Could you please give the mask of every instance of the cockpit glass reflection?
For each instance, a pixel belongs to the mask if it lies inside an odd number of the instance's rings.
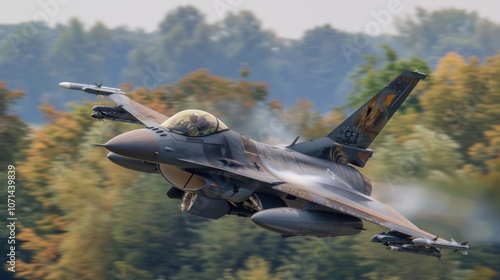
[[[189,109],[191,110],[182,111],[174,115],[164,122],[161,126],[166,128],[175,133],[187,136],[191,136],[195,137],[211,135],[217,132],[223,131],[228,129],[228,127],[214,116],[212,114],[199,110]]]

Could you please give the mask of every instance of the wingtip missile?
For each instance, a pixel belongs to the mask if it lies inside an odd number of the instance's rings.
[[[65,89],[77,90],[81,90],[84,91],[86,87],[91,87],[92,85],[81,84],[79,83],[66,82],[62,82],[58,84],[60,85],[59,86]]]
[[[457,250],[461,252],[462,254],[467,255],[467,250],[469,249],[468,242],[460,243],[456,242],[452,237],[450,241],[442,241],[438,240],[438,236],[432,240],[424,238],[413,238],[412,243],[418,246],[425,247],[434,247],[444,249],[452,249],[456,252]]]
[[[86,92],[90,94],[101,95],[106,95],[106,96],[117,93],[121,94],[125,94],[124,93],[121,89],[117,88],[102,86],[102,84],[92,85],[76,83],[66,82],[60,82],[59,86],[66,89],[76,90],[80,90]]]

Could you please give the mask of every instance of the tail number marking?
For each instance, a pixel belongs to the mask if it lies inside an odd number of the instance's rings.
[[[353,144],[357,144],[359,136],[359,132],[358,131],[346,129],[342,136],[342,130],[339,136],[337,137],[336,142],[343,144],[347,144],[351,145]]]

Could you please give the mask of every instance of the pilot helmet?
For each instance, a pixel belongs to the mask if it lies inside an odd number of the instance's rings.
[[[198,114],[194,113],[190,115],[190,121],[192,122],[196,122],[200,119],[199,118]]]

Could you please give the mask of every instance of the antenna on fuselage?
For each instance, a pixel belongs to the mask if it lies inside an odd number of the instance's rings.
[[[301,136],[297,136],[295,139],[288,147],[290,147],[294,146],[300,137]]]

